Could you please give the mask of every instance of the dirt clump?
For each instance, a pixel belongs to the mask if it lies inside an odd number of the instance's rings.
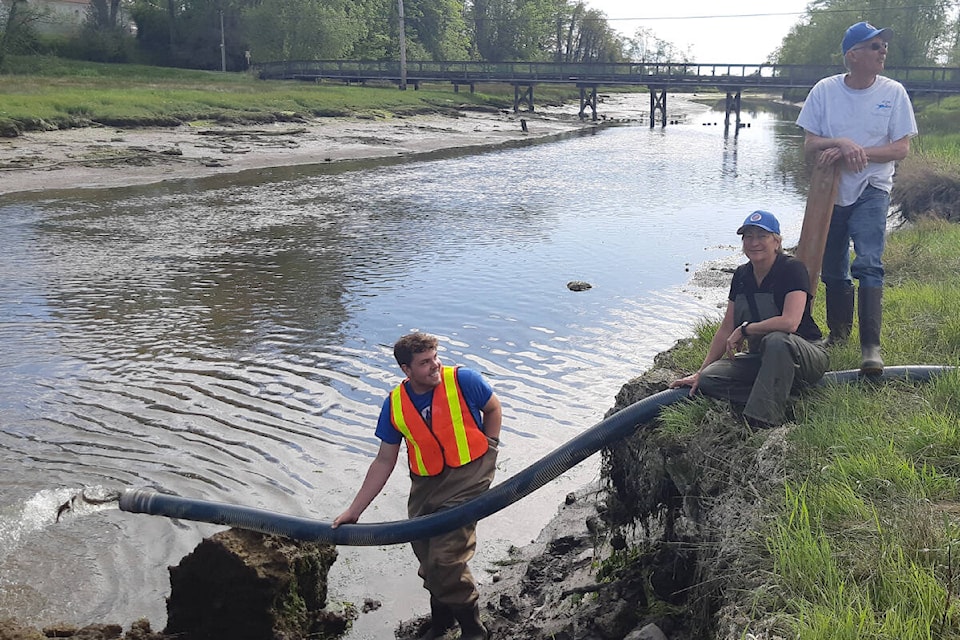
[[[748,620],[755,630],[758,624],[750,614],[752,594],[763,587],[764,567],[757,530],[766,495],[775,495],[785,476],[786,427],[755,432],[728,403],[698,397],[698,424],[689,424],[679,433],[664,428],[659,420],[642,426],[632,435],[603,452],[602,481],[571,497],[532,546],[512,550],[491,587],[482,591],[484,618],[497,640],[725,639],[743,638]],[[680,376],[668,352],[657,357],[653,369],[623,385],[608,416],[667,388],[668,383]]]
[[[175,567],[170,568],[171,594],[167,602],[168,620],[164,632],[184,640],[214,638],[262,640],[290,640],[309,637],[335,637],[342,635],[356,615],[356,611],[339,614],[326,611],[327,573],[337,556],[336,548],[325,544],[299,541],[237,529],[230,529],[204,540]]]
[[[203,640],[227,638],[231,640],[298,640],[304,638],[337,638],[344,634],[359,613],[352,607],[337,611],[327,609],[327,575],[338,554],[333,546],[316,542],[305,542],[238,529],[228,529],[205,539],[175,567],[170,567],[171,594],[167,601],[168,621],[163,632],[153,632],[147,619],[136,620],[125,634],[118,624],[95,624],[82,627],[65,624],[53,624],[40,629],[23,626],[12,619],[0,620],[0,640],[41,640],[45,638],[66,638],[76,640]]]

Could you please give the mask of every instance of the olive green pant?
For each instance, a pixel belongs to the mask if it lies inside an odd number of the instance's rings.
[[[708,396],[724,399],[744,406],[743,415],[774,425],[781,425],[786,419],[785,410],[790,394],[806,385],[816,384],[829,367],[829,358],[825,349],[796,335],[783,332],[774,332],[763,336],[758,353],[740,354],[733,359],[723,358],[708,365],[700,374],[699,391]]]
[[[468,566],[476,547],[475,522],[453,531],[426,539],[412,541],[411,546],[420,563],[419,574],[426,589],[441,603],[455,608],[474,604],[479,596],[474,578]],[[481,494],[488,489],[494,478],[498,448],[488,439],[490,446],[486,454],[479,459],[457,468],[446,467],[438,476],[411,476],[412,483],[408,503],[408,513],[411,518],[436,512],[454,506]]]

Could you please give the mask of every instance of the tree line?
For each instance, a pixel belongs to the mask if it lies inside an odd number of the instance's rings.
[[[632,37],[625,37],[611,27],[603,13],[591,8],[582,0],[92,0],[82,31],[63,39],[41,36],[42,9],[34,0],[0,0],[0,17],[7,51],[19,53],[53,53],[99,61],[134,62],[191,68],[241,70],[253,63],[284,60],[340,59],[397,60],[399,55],[401,1],[404,13],[403,30],[408,60],[451,60],[601,62],[685,60],[685,54],[647,30],[640,30]]]
[[[891,27],[895,34],[889,45],[887,64],[891,66],[929,66],[938,65],[957,66],[960,61],[960,0],[814,0],[808,4],[806,14],[794,25],[772,57],[774,61],[784,64],[813,64],[817,65],[842,64],[839,43],[846,28],[857,21],[866,20],[879,27]]]
[[[48,53],[104,62],[134,62],[177,67],[237,71],[259,62],[290,60],[341,59],[398,60],[402,27],[408,60],[457,60],[573,62],[688,62],[691,55],[644,27],[625,37],[612,27],[605,15],[582,0],[92,0],[82,29],[68,36],[42,36],[43,6],[35,0],[0,0],[0,63],[5,53]],[[960,0],[814,0],[768,61],[786,64],[840,64],[839,40],[847,25],[862,19],[897,30],[888,59],[890,65],[956,64],[960,59]]]

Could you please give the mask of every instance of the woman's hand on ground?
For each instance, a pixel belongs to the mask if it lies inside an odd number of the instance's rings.
[[[699,385],[700,372],[698,370],[697,372],[674,381],[669,384],[669,388],[676,388],[684,386],[690,387],[689,395],[693,397]]]

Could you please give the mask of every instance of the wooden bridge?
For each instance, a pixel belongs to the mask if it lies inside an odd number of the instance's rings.
[[[845,71],[839,66],[759,64],[651,63],[573,63],[446,61],[408,61],[402,69],[398,61],[319,60],[263,63],[257,66],[261,79],[291,79],[308,81],[337,80],[349,83],[363,83],[374,81],[393,83],[404,89],[411,84],[416,90],[425,82],[450,82],[458,92],[461,86],[468,86],[472,93],[478,83],[508,83],[514,86],[514,111],[534,111],[533,93],[535,84],[575,84],[580,90],[580,117],[585,119],[589,108],[593,120],[598,120],[597,87],[646,86],[650,89],[650,127],[654,126],[656,114],[660,112],[662,126],[667,125],[666,104],[668,90],[687,92],[709,89],[718,89],[727,93],[725,122],[728,127],[731,113],[735,113],[738,129],[740,122],[740,102],[743,91],[782,91],[790,89],[810,89],[819,79]],[[943,67],[887,67],[883,74],[901,82],[912,96],[923,94],[960,94],[960,69]]]

